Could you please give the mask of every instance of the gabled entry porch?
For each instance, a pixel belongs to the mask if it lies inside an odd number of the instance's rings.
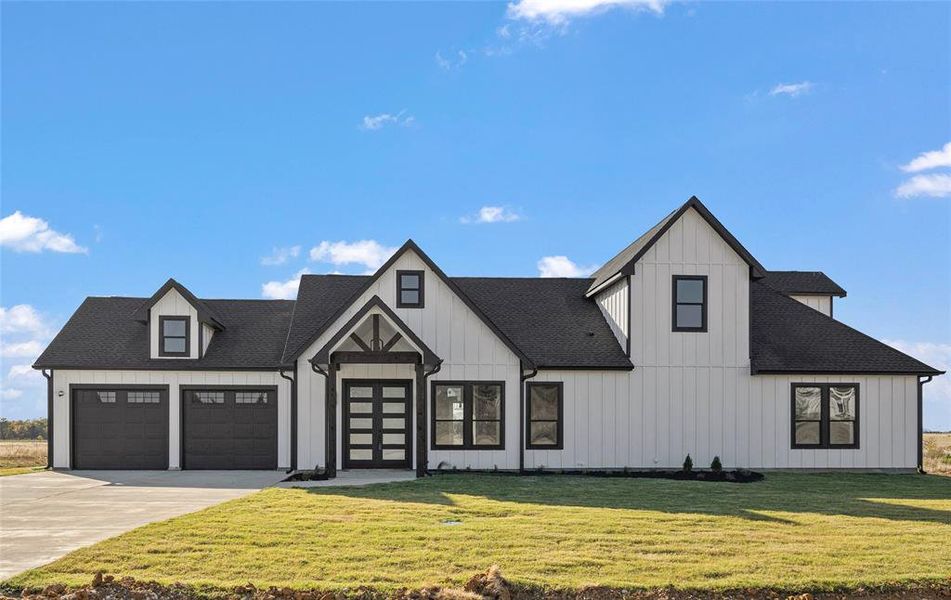
[[[414,469],[419,476],[424,475],[428,467],[426,378],[439,371],[442,360],[377,296],[373,296],[310,360],[313,370],[325,376],[326,469],[328,477],[335,477],[337,469],[383,468]]]

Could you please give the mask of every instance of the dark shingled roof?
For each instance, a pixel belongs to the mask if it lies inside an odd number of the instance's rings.
[[[449,277],[516,347],[538,366],[556,366],[614,368],[631,368],[631,364],[594,301],[584,296],[591,279],[489,278]],[[295,312],[284,355],[286,361],[313,340],[314,334],[324,328],[340,307],[362,289],[370,276],[304,275],[301,280]]]
[[[200,359],[149,359],[148,326],[129,317],[147,298],[113,297],[91,297],[86,299],[34,364],[38,368],[165,369],[205,370],[239,368],[273,369],[281,365],[282,351],[295,301],[281,300],[203,300],[208,307],[226,319],[227,329],[215,333],[204,356]]]
[[[284,362],[293,362],[293,358],[313,341],[314,334],[325,328],[326,322],[334,316],[340,307],[349,301],[356,300],[352,297],[362,290],[371,276],[329,275],[302,275],[298,291],[298,299],[286,338],[283,354]]]
[[[539,367],[633,368],[631,364],[594,300],[584,297],[592,279],[506,278],[479,278],[455,277],[451,278],[477,306]]]
[[[875,339],[870,337],[759,282],[751,282],[752,317],[751,348],[752,369],[753,373],[825,373],[940,374],[941,372]]]
[[[847,292],[822,272],[800,271],[769,271],[761,281],[773,288],[786,294],[818,294],[845,297]]]

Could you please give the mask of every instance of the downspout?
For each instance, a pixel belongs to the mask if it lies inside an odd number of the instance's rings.
[[[329,430],[329,422],[325,424],[325,430],[324,434],[325,438],[325,472],[329,472],[329,464],[328,459],[330,455],[329,448],[329,437],[327,434]],[[311,362],[311,367],[314,372],[322,375],[325,379],[325,384],[329,379],[329,372],[322,369],[315,363]],[[325,401],[325,414],[326,416],[328,399],[325,394],[324,403]],[[317,467],[315,464],[315,471]]]
[[[923,385],[933,380],[933,376],[930,375],[923,379],[920,375],[918,378],[917,397],[917,429],[918,433],[917,444],[917,471],[922,474],[925,473],[923,465]]]
[[[47,408],[48,412],[47,421],[47,469],[53,469],[53,420],[54,410],[53,377],[53,369],[45,369],[40,371],[47,380]]]
[[[430,371],[423,369],[422,376],[418,382],[419,388],[416,395],[419,406],[417,406],[417,418],[421,420],[421,428],[419,422],[417,425],[419,433],[417,436],[417,458],[416,471],[417,477],[428,475],[428,459],[429,441],[426,433],[429,429],[429,419],[427,415],[428,403],[428,389],[426,385],[427,379],[441,371],[441,366],[444,361],[440,358]]]
[[[525,382],[529,379],[535,377],[539,370],[534,366],[530,374],[525,375],[521,361],[520,364],[519,406],[520,415],[519,416],[519,473],[524,474],[524,464],[525,434],[527,425],[524,418],[525,412]]]
[[[291,442],[290,455],[290,466],[289,473],[297,470],[297,438],[298,434],[297,413],[297,398],[298,394],[297,385],[297,361],[295,360],[293,371],[293,378],[285,375],[285,369],[281,369],[279,373],[281,377],[291,382],[291,403],[290,407],[291,427],[290,444]]]

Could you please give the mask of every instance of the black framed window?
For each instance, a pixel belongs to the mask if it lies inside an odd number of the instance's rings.
[[[707,277],[700,275],[674,275],[672,291],[672,330],[676,332],[707,332]]]
[[[424,272],[420,270],[398,270],[396,275],[397,283],[397,308],[424,308]]]
[[[189,356],[189,349],[190,317],[159,316],[159,356]]]
[[[528,382],[527,387],[527,417],[526,421],[527,433],[527,449],[563,449],[563,422],[564,413],[563,400],[563,382]]]
[[[432,382],[432,449],[504,449],[504,382],[489,382],[467,381],[465,382]]]
[[[792,384],[792,420],[791,439],[793,448],[859,448],[859,384]]]

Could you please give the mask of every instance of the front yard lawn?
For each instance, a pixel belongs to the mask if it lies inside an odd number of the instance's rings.
[[[96,571],[166,583],[181,582],[203,588],[229,589],[244,583],[338,590],[365,584],[383,590],[438,584],[458,584],[495,563],[513,584],[574,589],[590,584],[628,588],[667,586],[716,589],[765,587],[795,590],[947,580],[951,573],[951,479],[945,477],[873,474],[774,474],[760,483],[741,484],[568,476],[442,475],[418,481],[357,488],[270,489],[199,512],[147,526],[71,554],[47,566],[17,576],[8,583],[18,586],[42,586],[50,583],[87,584]]]

